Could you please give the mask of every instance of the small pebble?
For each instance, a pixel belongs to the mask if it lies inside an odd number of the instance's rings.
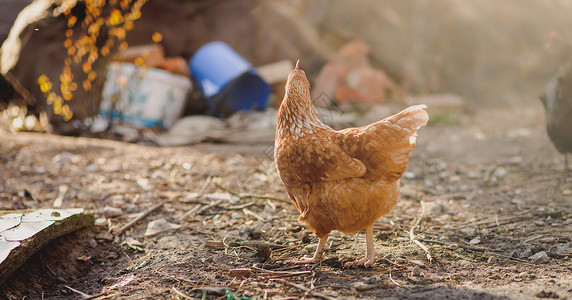
[[[480,236],[479,238],[478,236],[474,238],[469,241],[470,244],[479,244],[481,241]]]
[[[124,214],[122,210],[122,209],[114,207],[109,206],[105,206],[103,210],[103,213],[106,218],[111,218],[123,215]]]
[[[233,212],[231,215],[231,219],[236,220],[236,219],[240,219],[244,216],[242,214],[237,212]]]
[[[97,218],[94,223],[95,226],[107,226],[108,224],[107,219],[105,218]]]
[[[526,258],[531,256],[532,255],[532,251],[529,249],[526,250],[519,254],[518,255],[519,258]]]
[[[429,281],[438,282],[442,280],[443,278],[443,277],[433,273],[427,273],[424,277],[424,279]]]
[[[98,244],[96,240],[94,239],[88,239],[87,242],[88,246],[92,248],[96,248]]]
[[[547,262],[550,259],[545,251],[541,251],[527,258],[534,261],[534,263],[536,263],[538,264]]]
[[[471,237],[475,236],[476,232],[474,228],[464,228],[460,230],[462,233],[469,237]]]
[[[460,260],[458,261],[459,265],[463,266],[467,266],[471,264],[472,263],[466,260]]]
[[[419,266],[415,266],[412,270],[413,277],[414,276],[420,276],[421,274],[421,268]]]

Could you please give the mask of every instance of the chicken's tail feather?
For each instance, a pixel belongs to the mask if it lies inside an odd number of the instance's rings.
[[[428,107],[424,104],[421,104],[408,107],[399,113],[390,117],[389,121],[401,127],[414,131],[418,130],[421,127],[426,125],[429,119],[428,113],[424,110]]]

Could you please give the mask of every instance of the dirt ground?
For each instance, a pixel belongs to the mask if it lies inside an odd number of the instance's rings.
[[[328,259],[319,264],[305,266],[291,265],[286,261],[310,254],[318,239],[297,220],[298,212],[289,202],[270,157],[272,141],[262,141],[257,144],[202,144],[185,147],[162,148],[95,139],[65,137],[33,133],[9,133],[4,126],[0,135],[0,207],[4,209],[51,207],[58,195],[63,196],[63,207],[85,207],[99,218],[94,227],[59,239],[35,256],[0,288],[0,296],[8,299],[79,299],[83,296],[101,299],[251,299],[345,298],[430,299],[524,299],[547,298],[572,299],[572,170],[564,176],[561,157],[551,144],[544,130],[544,116],[540,102],[531,101],[516,107],[479,109],[461,117],[456,125],[433,125],[422,129],[402,183],[402,194],[398,205],[374,226],[376,249],[386,256],[370,268],[345,268],[343,264],[364,255],[365,239],[363,233],[355,235],[332,234],[325,254]],[[159,202],[164,205],[119,235],[110,234]],[[172,229],[146,237],[150,222],[163,219]],[[411,240],[411,235],[430,252],[431,262],[422,248]]]

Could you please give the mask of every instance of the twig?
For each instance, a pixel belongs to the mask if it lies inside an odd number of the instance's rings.
[[[218,201],[213,201],[208,205],[196,211],[196,214],[199,215],[211,208],[216,206],[222,203],[225,200],[216,200]]]
[[[89,300],[94,299],[107,295],[107,293],[102,293],[95,295],[90,295],[86,293],[80,291],[69,286],[65,285],[64,285],[66,288],[80,295],[82,300]]]
[[[533,240],[535,240],[542,237],[543,235],[541,234],[536,236],[535,236],[524,241],[523,243],[527,243]]]
[[[256,204],[256,203],[252,201],[247,203],[238,205],[230,206],[226,209],[230,210],[240,210],[251,206]]]
[[[391,281],[392,282],[397,286],[400,286],[400,284],[393,279],[392,276],[391,270],[391,266],[389,266],[389,278]]]
[[[261,248],[282,249],[294,249],[298,247],[296,246],[289,246],[278,244],[260,241],[244,241],[242,242],[231,242],[229,246],[232,247],[237,247],[239,246],[251,248],[257,248],[255,249]]]
[[[92,296],[88,294],[75,289],[69,286],[65,285],[64,285],[65,287],[74,292],[81,295],[83,299],[84,298],[90,297]]]
[[[177,289],[173,286],[172,288],[173,292],[177,294],[179,296],[186,299],[195,299],[189,295],[182,292]]]
[[[242,211],[245,215],[249,215],[254,217],[260,221],[265,221],[265,219],[259,215],[245,208],[246,209],[242,209]]]
[[[280,274],[295,275],[299,275],[311,273],[313,272],[309,270],[299,271],[279,271],[269,270],[261,268],[253,267],[254,268],[250,268],[253,270],[266,273],[275,274]]]
[[[199,198],[203,196],[208,186],[212,181],[213,177],[211,176],[209,176],[205,182],[204,182],[199,191],[198,194],[197,198]]]
[[[152,213],[160,209],[164,204],[163,202],[160,203],[152,207],[147,210],[142,214],[129,222],[123,226],[119,229],[117,231],[115,234],[118,235],[122,234],[138,222],[144,219]]]
[[[420,201],[422,210],[421,214],[409,232],[409,239],[425,251],[426,253],[427,258],[429,262],[432,262],[432,257],[428,248],[423,244],[416,239],[413,232],[415,228],[419,225],[425,214],[425,206],[423,201]]]
[[[282,279],[277,278],[275,279],[270,279],[273,281],[278,281],[280,282],[291,286],[307,293],[313,296],[322,298],[328,300],[335,300],[336,298],[327,295],[310,289],[305,287],[305,286],[290,282]]]
[[[195,206],[184,214],[178,219],[179,221],[182,220],[186,219],[187,217],[197,211],[201,206],[201,204],[196,204]]]

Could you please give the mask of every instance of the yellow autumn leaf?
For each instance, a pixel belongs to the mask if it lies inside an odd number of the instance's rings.
[[[114,9],[111,13],[109,19],[109,24],[113,26],[115,26],[121,24],[123,21],[123,17],[121,11],[117,9]]]
[[[86,92],[87,91],[91,90],[91,81],[87,80],[84,80],[82,83],[83,88]]]
[[[152,40],[154,43],[158,43],[162,41],[163,37],[163,35],[162,34],[158,32],[154,32],[152,35]]]

